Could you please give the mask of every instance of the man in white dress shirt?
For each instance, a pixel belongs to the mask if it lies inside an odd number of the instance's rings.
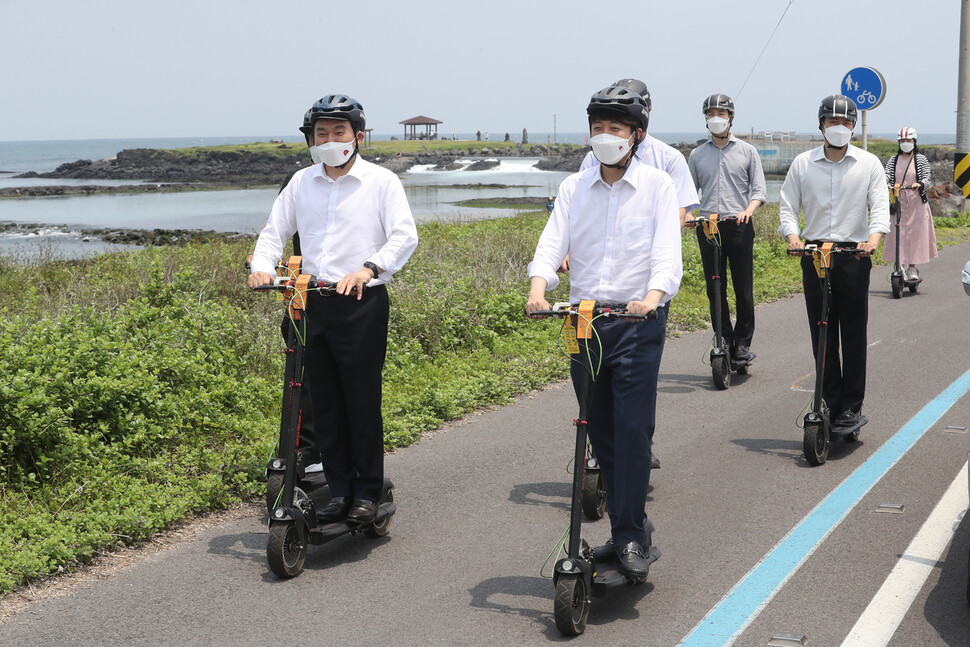
[[[587,416],[589,436],[606,482],[612,544],[622,569],[629,575],[640,576],[647,574],[645,505],[649,483],[659,367],[665,338],[666,311],[661,307],[678,291],[682,274],[681,241],[676,190],[669,175],[638,161],[634,155],[646,128],[646,107],[642,96],[623,87],[611,86],[593,95],[587,108],[592,146],[600,164],[568,177],[561,185],[552,214],[538,242],[535,257],[528,270],[531,282],[526,313],[550,308],[543,293],[558,286],[557,270],[568,253],[570,257],[570,303],[592,300],[602,305],[625,305],[630,313],[657,312],[657,320],[634,321],[600,318],[593,323],[597,335],[581,345],[577,360],[571,363],[574,386],[578,396],[590,365],[599,366],[591,409]]]
[[[298,171],[276,199],[268,221],[257,241],[248,283],[251,288],[271,283],[286,240],[299,230],[303,256],[303,273],[336,283],[338,296],[323,296],[313,291],[307,296],[306,381],[313,399],[314,445],[322,456],[324,469],[333,499],[317,515],[324,523],[347,519],[362,524],[374,520],[383,484],[383,423],[381,414],[382,370],[386,353],[389,306],[386,284],[408,259],[418,244],[415,224],[398,176],[359,157],[357,148],[364,138],[365,116],[360,102],[338,93],[319,99],[311,109],[311,155],[316,165]]]
[[[802,256],[803,285],[814,353],[817,358],[819,322],[825,319],[828,324],[822,395],[835,427],[851,427],[860,420],[866,381],[868,298],[872,253],[889,230],[888,193],[883,166],[877,157],[850,144],[857,113],[855,102],[842,95],[831,95],[822,100],[818,112],[819,128],[826,139],[822,146],[800,154],[793,161],[781,190],[779,234],[787,240],[789,249],[799,249],[805,246],[802,238],[815,245],[833,241],[839,247],[854,247],[863,253],[855,255],[832,254],[828,277],[831,295],[829,313],[821,313],[822,292],[819,279],[811,256]],[[806,226],[799,232],[799,210],[804,211]]]

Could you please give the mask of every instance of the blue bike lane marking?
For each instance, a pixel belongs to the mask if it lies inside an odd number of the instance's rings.
[[[680,643],[679,647],[711,647],[715,645],[730,645],[747,627],[781,588],[849,512],[924,434],[934,424],[970,389],[970,371],[968,371],[930,402],[821,502],[772,549],[694,628]]]

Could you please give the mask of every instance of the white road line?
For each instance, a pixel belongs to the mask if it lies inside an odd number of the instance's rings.
[[[883,647],[887,645],[930,574],[938,565],[939,558],[952,536],[959,523],[961,513],[968,508],[968,465],[965,464],[882,585],[842,644],[843,647]]]

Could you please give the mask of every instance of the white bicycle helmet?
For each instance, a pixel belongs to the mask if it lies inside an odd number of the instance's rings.
[[[897,141],[904,139],[910,139],[917,140],[917,132],[914,128],[910,127],[904,127],[898,131],[897,136]]]

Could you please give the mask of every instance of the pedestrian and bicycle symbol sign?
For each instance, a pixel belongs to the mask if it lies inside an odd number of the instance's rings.
[[[841,93],[853,100],[859,110],[870,110],[880,105],[886,94],[886,82],[881,73],[870,67],[858,67],[849,71],[842,80]]]

